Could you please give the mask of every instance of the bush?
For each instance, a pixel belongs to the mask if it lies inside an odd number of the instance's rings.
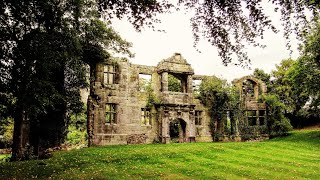
[[[280,101],[278,96],[273,94],[269,94],[271,95],[265,95],[262,97],[265,101],[267,105],[268,109],[268,118],[267,116],[268,122],[268,129],[271,137],[281,136],[286,135],[291,129],[292,131],[292,126],[290,123],[289,119],[284,116],[284,113],[285,105]]]
[[[12,144],[13,137],[13,133],[14,125],[13,120],[10,118],[5,119],[1,120],[0,131],[0,149],[6,148],[10,148]]]
[[[66,140],[66,144],[72,146],[86,145],[87,143],[87,139],[86,122],[87,118],[86,117],[86,112],[84,111],[78,114],[72,114],[70,117],[70,122],[68,128],[68,132]],[[86,107],[82,108],[85,109],[85,108]]]
[[[69,126],[68,131],[69,129],[69,133],[67,135],[67,141],[66,139],[67,144],[72,145],[77,145],[86,144],[87,139],[87,135],[86,131],[82,131],[78,129],[74,126]]]

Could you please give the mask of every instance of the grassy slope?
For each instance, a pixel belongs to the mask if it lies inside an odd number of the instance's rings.
[[[87,179],[91,178],[96,179],[133,179],[141,178],[192,179],[196,178],[207,179],[237,179],[241,178],[250,179],[256,179],[260,178],[271,179],[284,179],[298,178],[319,179],[320,175],[320,130],[314,130],[310,131],[294,131],[291,136],[271,140],[263,142],[227,143],[199,143],[139,145],[99,147],[55,153],[53,158],[45,160],[9,163],[0,162],[0,179],[13,178],[48,178],[50,177],[62,179]]]

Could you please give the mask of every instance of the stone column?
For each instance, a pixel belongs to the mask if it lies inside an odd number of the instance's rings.
[[[161,89],[162,87],[162,92],[168,91],[168,72],[164,72],[162,73],[161,82],[162,86]]]
[[[259,89],[258,84],[254,84],[254,96],[256,100],[258,99],[259,95]]]
[[[164,115],[162,119],[162,143],[166,144],[170,142],[169,126],[169,119],[168,112],[164,112]]]
[[[190,142],[194,142],[195,141],[196,131],[195,121],[194,110],[189,110],[189,120],[188,122],[190,123],[187,123],[187,126],[189,130],[189,140]]]
[[[188,75],[187,78],[187,93],[193,93],[193,82],[192,75]]]
[[[97,63],[96,66],[96,72],[95,74],[96,78],[95,82],[100,82],[102,85],[104,82],[104,67],[105,65],[101,63]]]

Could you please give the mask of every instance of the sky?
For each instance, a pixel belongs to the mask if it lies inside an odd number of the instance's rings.
[[[183,11],[175,12],[168,14],[162,14],[158,16],[161,21],[160,25],[159,23],[154,26],[159,29],[164,29],[167,33],[154,31],[149,28],[142,29],[141,32],[136,32],[131,24],[126,19],[118,20],[113,20],[112,25],[115,30],[126,40],[133,43],[131,50],[135,54],[135,58],[129,58],[130,63],[155,66],[163,59],[169,58],[171,56],[176,52],[181,54],[194,69],[195,74],[204,75],[214,75],[227,80],[230,82],[234,79],[247,75],[252,74],[254,69],[258,68],[262,69],[269,74],[275,68],[275,64],[279,64],[283,59],[292,58],[294,59],[298,57],[297,42],[295,38],[291,38],[291,43],[293,52],[290,57],[290,51],[286,47],[286,41],[283,37],[283,33],[274,34],[273,32],[267,31],[263,40],[257,40],[268,47],[264,48],[264,49],[247,45],[246,49],[251,60],[251,69],[245,69],[239,66],[232,65],[224,66],[221,59],[218,55],[217,49],[211,45],[204,39],[201,40],[197,47],[201,52],[200,54],[193,46],[194,41],[189,20],[192,14]],[[264,6],[265,13],[269,15],[274,25],[280,30],[281,30],[280,14],[273,12],[273,8],[270,4]]]

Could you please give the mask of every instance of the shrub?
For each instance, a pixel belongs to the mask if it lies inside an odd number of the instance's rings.
[[[12,119],[10,118],[5,119],[1,120],[0,131],[0,149],[3,148],[7,148],[11,147],[13,138],[13,134],[14,124]]]
[[[291,129],[292,131],[292,126],[290,123],[289,119],[284,116],[284,113],[285,105],[280,101],[278,96],[273,94],[268,94],[270,95],[263,95],[262,99],[265,100],[266,103],[268,108],[268,129],[271,137],[280,136],[286,135]]]
[[[77,114],[72,114],[70,117],[70,122],[68,128],[68,132],[66,140],[66,144],[73,146],[86,145],[87,143],[87,139],[86,122],[87,118],[86,117],[86,112],[83,110],[81,113]],[[82,108],[85,109],[85,108],[86,107]]]

